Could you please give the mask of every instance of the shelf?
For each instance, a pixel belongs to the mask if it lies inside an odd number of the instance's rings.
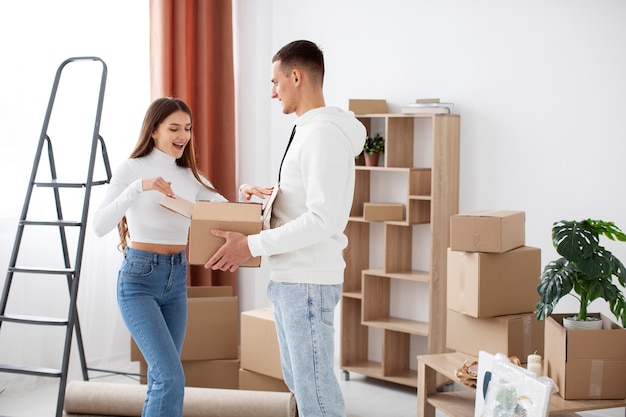
[[[437,114],[362,114],[357,116],[371,137],[379,131],[385,139],[385,151],[378,166],[356,166],[354,195],[349,220],[345,233],[348,238],[348,246],[344,252],[346,263],[342,300],[340,346],[340,365],[343,370],[356,372],[379,379],[416,387],[418,371],[410,369],[410,359],[417,344],[429,353],[445,352],[446,320],[446,274],[450,216],[458,212],[460,124],[460,116]],[[364,219],[364,204],[369,203],[401,203],[404,207],[403,220],[372,222]],[[381,351],[381,363],[371,362],[369,356]],[[379,341],[381,346],[372,351],[371,346]]]
[[[377,166],[365,166],[360,165],[354,167],[358,171],[364,170],[365,171],[388,172],[403,172],[408,173],[411,171],[416,169],[417,168],[403,167],[397,167]]]
[[[368,275],[372,275],[389,278],[396,279],[418,282],[430,282],[430,273],[427,271],[422,271],[414,270],[403,272],[404,271],[398,272],[388,273],[381,269],[367,269],[362,272]]]
[[[463,417],[474,417],[475,399],[475,391],[465,390],[463,391],[438,393],[433,395],[429,395],[427,399],[428,403],[448,416]]]
[[[412,114],[406,113],[372,113],[368,114],[359,114],[355,116],[360,119],[363,118],[430,118],[444,116],[449,116],[449,114],[445,114],[441,113],[440,114],[434,113],[410,113]]]
[[[413,370],[409,370],[398,374],[390,375],[384,375],[383,372],[381,363],[372,361],[367,361],[367,362],[345,365],[341,368],[347,372],[353,372],[378,379],[407,386],[417,387],[417,371]]]
[[[421,336],[428,336],[429,333],[428,328],[428,323],[393,317],[388,317],[375,320],[367,320],[361,321],[363,325],[410,334]]]
[[[466,361],[476,359],[475,357],[458,352],[440,354],[422,355],[418,356],[418,368],[421,372],[418,378],[418,416],[432,417],[436,415],[435,408],[450,417],[474,417],[476,389],[459,384],[462,390],[442,393],[437,391],[436,381],[442,377],[454,380],[454,372]],[[550,396],[549,414],[553,416],[571,417],[576,416],[568,413],[614,408],[626,406],[626,399],[620,400],[565,400],[556,392]]]
[[[362,299],[362,296],[360,292],[343,292],[342,295],[344,297],[356,299]]]
[[[348,218],[350,222],[361,223],[378,223],[391,225],[395,226],[399,226],[408,227],[414,225],[423,224],[427,224],[431,222],[427,220],[410,222],[406,220],[400,221],[372,221],[366,220],[362,217],[352,216]],[[421,201],[426,200],[430,200],[430,198],[426,199],[416,198],[412,200],[417,200]],[[421,218],[421,215],[415,215]]]

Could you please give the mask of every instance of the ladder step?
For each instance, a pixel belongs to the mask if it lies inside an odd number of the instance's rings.
[[[51,269],[42,268],[36,267],[9,267],[7,271],[13,272],[24,273],[47,274],[55,274],[59,275],[74,274],[75,270],[69,268]]]
[[[0,322],[9,322],[26,324],[43,325],[68,326],[68,321],[62,318],[48,317],[38,316],[24,315],[6,314],[4,315],[0,315]]]
[[[51,226],[80,226],[83,224],[79,221],[73,221],[61,220],[51,221],[31,220],[24,220],[19,222],[22,225],[28,225]]]
[[[43,188],[82,188],[86,187],[86,182],[80,182],[76,183],[72,182],[61,182],[57,180],[51,180],[49,181],[38,181],[34,182],[35,186]],[[89,183],[93,186],[96,186],[108,184],[110,181],[108,178],[103,180],[96,180]]]
[[[49,377],[54,377],[61,378],[61,371],[56,369],[42,367],[24,366],[20,365],[0,364],[0,372],[40,376]]]
[[[65,182],[60,182],[57,180],[50,180],[52,181],[42,182],[34,182],[34,185],[38,187],[59,188],[82,188],[86,186],[86,183],[82,182],[83,183]]]

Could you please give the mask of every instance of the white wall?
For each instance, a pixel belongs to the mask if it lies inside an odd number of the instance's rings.
[[[100,132],[106,143],[113,168],[129,154],[136,140],[144,113],[150,101],[149,50],[149,0],[124,1],[34,0],[16,2],[0,2],[0,127],[0,180],[4,196],[0,211],[0,270],[4,279],[43,121],[57,67],[67,58],[82,56],[98,56],[108,65],[108,75]],[[86,237],[79,297],[79,311],[87,358],[90,366],[99,367],[99,361],[115,357],[128,357],[128,333],[118,313],[115,288],[120,255],[116,250],[115,232],[100,240],[90,230]],[[0,340],[0,362],[59,367],[63,343],[62,330],[4,323]],[[11,312],[61,316],[67,313],[67,291],[62,277],[32,277],[22,274],[14,282],[9,305]],[[41,234],[22,246],[20,266],[52,266],[61,260],[58,234]],[[66,128],[82,124],[87,118],[81,109],[69,112],[57,101],[55,114],[62,115]],[[62,191],[66,219],[77,219],[66,209],[82,205],[82,196],[68,195]],[[62,154],[57,147],[65,138],[51,135],[60,171],[76,164],[78,158],[70,164],[60,162]],[[104,192],[104,187],[97,187],[92,194],[92,206],[98,203]],[[61,85],[57,99],[65,95],[71,87]],[[0,374],[0,385],[16,376]],[[67,66],[63,76],[73,73],[75,66]],[[78,355],[72,354],[72,368],[76,368]],[[41,173],[49,177],[46,164],[42,164]],[[86,175],[86,168],[81,164],[80,179]],[[46,201],[52,202],[51,194],[45,194]],[[46,245],[36,245],[36,241],[45,241]],[[31,205],[31,212],[39,208]]]
[[[277,103],[270,101],[270,57],[285,43],[302,38],[317,42],[325,52],[327,71],[325,85],[327,104],[347,107],[348,98],[386,98],[391,111],[419,97],[437,97],[455,103],[455,112],[461,114],[460,212],[476,209],[510,209],[526,211],[526,244],[541,248],[543,264],[557,257],[549,239],[552,222],[563,219],[595,218],[614,221],[626,230],[625,196],[619,182],[626,172],[623,156],[626,151],[626,54],[626,3],[620,0],[531,0],[522,2],[507,0],[460,0],[320,1],[314,2],[279,0],[268,2],[235,0],[240,12],[241,61],[249,64],[239,69],[239,78],[248,84],[239,92],[238,125],[241,146],[256,150],[256,160],[272,167],[269,173],[250,163],[239,168],[243,182],[266,176],[266,183],[273,183],[293,117],[283,115]],[[626,246],[606,242],[620,256],[626,260]],[[568,309],[571,304],[564,300],[558,310]],[[257,288],[264,281],[256,279]]]
[[[302,37],[319,43],[325,51],[327,70],[325,85],[327,104],[346,107],[349,98],[386,98],[392,111],[419,97],[438,97],[456,103],[455,111],[462,115],[460,209],[517,209],[526,211],[527,244],[541,248],[544,263],[556,256],[550,244],[550,226],[554,220],[590,217],[612,220],[626,229],[625,200],[618,181],[626,170],[621,158],[625,153],[626,75],[626,3],[620,0],[530,0],[523,2],[507,0],[442,0],[437,2],[421,0],[320,0],[313,3],[300,0],[234,0],[239,181],[273,184],[294,116],[283,116],[278,103],[270,99],[270,58],[283,44]],[[149,101],[149,73],[148,0],[0,2],[0,53],[3,59],[0,68],[0,179],[5,196],[0,211],[0,269],[5,272],[53,76],[59,63],[69,56],[98,55],[108,63],[109,75],[101,132],[107,144],[113,166],[127,156],[136,139],[139,124]],[[96,360],[126,353],[128,340],[115,306],[115,276],[119,264],[114,237],[88,240],[84,267],[99,273],[87,280],[84,272],[80,298],[98,292],[80,305],[89,358]],[[265,295],[266,268],[240,273],[240,310],[248,310],[269,304]],[[24,339],[17,357],[41,353],[42,335]],[[609,244],[625,259],[626,248]],[[50,351],[55,343],[45,343]]]

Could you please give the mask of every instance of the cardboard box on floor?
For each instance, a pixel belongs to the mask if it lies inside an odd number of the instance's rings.
[[[567,400],[598,399],[626,399],[626,330],[602,314],[589,314],[600,316],[603,322],[603,330],[566,330],[562,325],[563,317],[573,314],[554,314],[546,318],[545,329],[545,342],[544,371],[558,386],[560,395]]]
[[[241,368],[281,380],[284,379],[282,372],[279,349],[274,317],[272,308],[265,308],[241,313]]]
[[[189,264],[194,265],[204,265],[223,244],[225,240],[211,234],[211,229],[240,232],[245,235],[256,234],[262,230],[261,218],[262,214],[262,205],[257,203],[221,202],[215,202],[199,201],[194,203],[179,197],[174,198],[166,197],[159,203],[164,207],[191,219],[189,238]],[[260,256],[250,259],[240,266],[244,267],[259,267],[261,262]]]
[[[365,202],[363,209],[364,220],[373,221],[402,221],[404,218],[404,208],[403,204],[391,203],[379,203]]]
[[[477,210],[451,216],[450,221],[450,249],[457,251],[482,252],[493,253],[502,253],[523,246],[525,242],[525,212],[508,210],[495,211],[485,210]]]
[[[183,369],[185,376],[185,386],[190,387],[215,388],[228,389],[239,389],[239,369],[240,363],[239,359],[220,359],[216,360],[182,361]],[[140,361],[140,373],[147,374],[148,368],[147,363],[142,358]],[[147,377],[140,377],[140,383],[147,384]]]
[[[537,288],[541,271],[541,250],[534,247],[525,246],[502,253],[491,253],[456,251],[448,249],[447,257],[447,308],[477,318],[527,313],[535,310],[536,304],[539,300]]]
[[[181,360],[237,359],[239,354],[238,349],[239,331],[238,314],[238,298],[232,295],[233,291],[232,287],[226,286],[217,287],[207,286],[193,286],[187,288],[188,296],[188,315],[186,333],[181,356]],[[131,337],[131,361],[143,360],[143,356]]]
[[[478,356],[481,350],[489,352],[500,352],[510,357],[517,356],[522,363],[526,363],[528,355],[536,353],[543,356],[544,348],[544,322],[537,319],[534,313],[530,313],[502,316],[490,318],[475,318],[447,309],[446,347],[455,350],[475,356]]]
[[[267,391],[288,392],[290,391],[282,379],[275,378],[244,369],[239,369],[239,389],[242,390]]]

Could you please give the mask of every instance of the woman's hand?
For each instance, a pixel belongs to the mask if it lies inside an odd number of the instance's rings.
[[[154,190],[159,192],[169,197],[175,198],[174,192],[171,187],[171,182],[167,181],[161,177],[154,178],[142,178],[142,187],[143,191]]]
[[[263,188],[258,186],[247,184],[242,184],[239,189],[240,193],[246,200],[250,200],[253,195],[263,199],[271,195],[274,187],[269,187]]]

